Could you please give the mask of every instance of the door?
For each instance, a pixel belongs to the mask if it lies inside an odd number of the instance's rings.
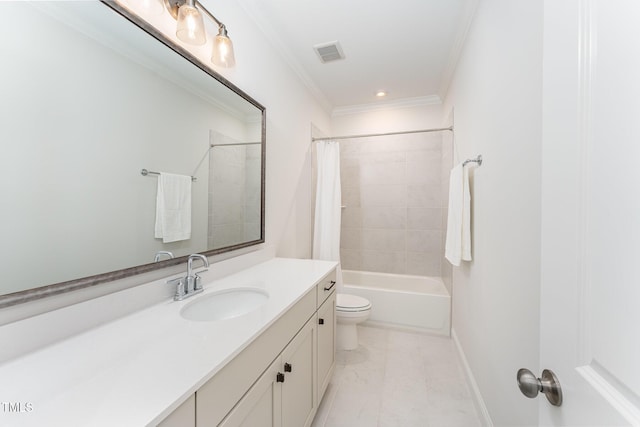
[[[640,3],[636,0],[545,0],[543,78],[542,227],[541,306],[541,367],[554,371],[560,382],[564,397],[562,407],[551,406],[544,398],[540,398],[540,425],[582,425],[599,426],[640,425],[640,216],[640,13]]]

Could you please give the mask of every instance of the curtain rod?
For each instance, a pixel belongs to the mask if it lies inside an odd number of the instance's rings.
[[[210,144],[210,146],[211,148],[215,147],[230,146],[234,146],[251,145],[255,145],[263,143],[261,142],[242,142],[240,143],[235,143],[223,144],[225,143],[217,144]]]
[[[318,138],[312,138],[312,142],[327,140],[336,139],[349,139],[366,137],[385,136],[405,134],[422,133],[444,131],[453,131],[453,126],[445,128],[438,128],[421,130],[409,131],[404,131],[384,133],[372,134],[351,135],[343,136],[326,137]]]

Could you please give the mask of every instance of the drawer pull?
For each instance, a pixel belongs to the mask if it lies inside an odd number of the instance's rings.
[[[319,318],[318,321],[318,322],[320,325],[324,325],[324,320],[323,318]]]
[[[285,379],[285,375],[283,373],[279,372],[278,371],[276,378],[276,382],[284,383]]]
[[[335,286],[336,282],[337,281],[330,281],[330,286],[326,287],[324,287],[325,292],[326,291],[329,291]]]
[[[292,372],[292,365],[288,363],[286,363],[285,362],[284,367],[285,372]]]

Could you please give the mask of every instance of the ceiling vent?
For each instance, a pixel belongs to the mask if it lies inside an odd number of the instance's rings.
[[[325,63],[337,60],[344,59],[345,57],[339,42],[335,41],[332,42],[315,45],[314,49],[318,55],[322,63]]]

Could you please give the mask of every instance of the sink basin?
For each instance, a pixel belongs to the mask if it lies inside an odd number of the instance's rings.
[[[212,321],[230,319],[244,315],[256,309],[262,305],[268,300],[269,296],[267,292],[258,288],[234,288],[205,295],[198,298],[184,307],[181,311],[181,316],[186,319],[197,321]]]

